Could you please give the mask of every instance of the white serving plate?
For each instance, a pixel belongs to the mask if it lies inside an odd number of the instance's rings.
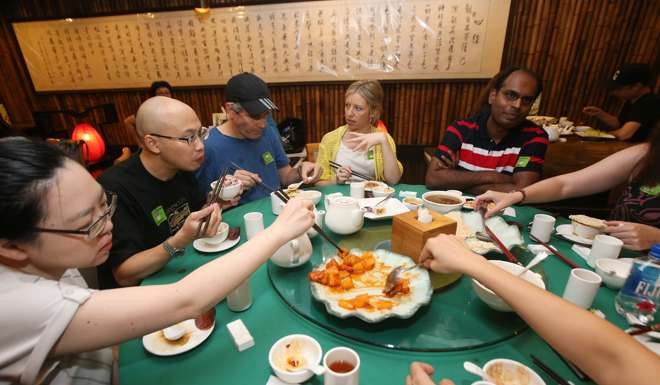
[[[383,295],[383,299],[396,303],[390,310],[368,310],[363,308],[351,310],[340,307],[338,303],[339,299],[352,299],[361,294],[382,295],[383,287],[357,287],[349,291],[335,291],[324,285],[314,282],[310,282],[310,288],[313,297],[324,304],[328,313],[343,318],[356,317],[366,322],[375,323],[391,317],[404,318],[410,318],[422,306],[429,303],[433,290],[428,272],[423,268],[419,267],[404,273],[404,277],[410,278],[410,294],[388,298]],[[372,251],[378,260],[392,268],[401,265],[410,266],[415,263],[411,258],[381,249]],[[361,255],[362,251],[354,248],[351,253]],[[383,270],[383,281],[391,269]],[[316,268],[323,268],[325,263]]]
[[[390,198],[377,207],[381,208],[385,208],[385,212],[379,215],[378,215],[373,212],[365,212],[364,217],[371,220],[380,220],[389,219],[396,215],[404,213],[410,211],[402,202],[395,198]],[[368,198],[358,199],[359,208],[370,207],[383,200],[383,197],[376,197],[374,198]]]
[[[183,344],[179,344],[175,342],[168,341],[163,334],[163,329],[149,334],[142,337],[142,343],[146,350],[155,355],[162,356],[171,356],[183,353],[195,348],[208,338],[214,329],[215,323],[209,329],[201,330],[196,327],[194,319],[189,319],[179,323],[185,330],[183,339],[189,333],[187,341]]]

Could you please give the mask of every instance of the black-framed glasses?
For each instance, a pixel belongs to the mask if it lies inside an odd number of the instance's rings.
[[[534,102],[536,98],[536,96],[522,96],[518,93],[516,91],[510,90],[504,90],[506,91],[502,91],[502,93],[506,100],[510,102],[514,102],[520,99],[522,104],[527,106],[531,106]]]
[[[104,213],[91,224],[87,229],[81,230],[77,230],[57,229],[36,227],[35,230],[39,232],[43,232],[67,234],[73,234],[86,235],[88,239],[93,239],[100,235],[104,228],[107,222],[113,215],[117,206],[117,194],[109,191],[105,191],[106,197]]]
[[[207,139],[209,135],[209,129],[205,127],[201,127],[197,132],[192,134],[180,137],[177,137],[159,134],[154,133],[150,133],[147,135],[174,140],[177,140],[185,142],[189,145],[193,145],[197,139],[203,141]]]

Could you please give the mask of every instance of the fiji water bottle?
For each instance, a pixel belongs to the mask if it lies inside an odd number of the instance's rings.
[[[648,257],[637,259],[633,262],[630,274],[617,296],[615,300],[615,304],[617,312],[626,318],[629,323],[651,324],[659,313],[656,313],[660,304],[660,244],[656,244],[651,248]]]

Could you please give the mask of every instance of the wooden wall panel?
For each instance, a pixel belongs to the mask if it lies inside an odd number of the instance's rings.
[[[620,63],[633,61],[650,63],[658,67],[658,38],[660,34],[660,1],[651,0],[512,0],[502,65],[526,65],[542,75],[545,87],[541,107],[541,114],[569,116],[573,121],[592,122],[579,112],[585,104],[599,105],[616,112],[621,104],[609,97],[603,83]],[[8,78],[0,84],[0,97],[16,97],[6,104],[13,119],[21,128],[33,125],[29,118],[32,110],[75,108],[81,110],[90,106],[110,102],[115,103],[120,119],[134,113],[147,95],[147,91],[99,92],[67,94],[36,94],[32,89],[7,23],[8,19],[76,17],[156,10],[190,9],[199,2],[194,0],[81,1],[73,0],[5,1],[1,21],[5,27],[0,29],[0,48],[8,47],[10,55],[0,55],[0,67]],[[444,129],[452,120],[467,116],[474,108],[487,80],[454,81],[384,82],[386,97],[383,118],[398,143],[404,145],[436,145]],[[282,110],[276,114],[276,120],[291,116],[304,118],[309,128],[309,141],[318,141],[324,133],[343,123],[343,96],[348,82],[271,86],[273,98]],[[204,124],[210,124],[212,112],[217,112],[222,101],[222,87],[175,90],[175,96],[192,106],[199,114]],[[132,133],[126,131],[122,124],[112,124],[104,128],[111,144],[133,143]],[[209,1],[212,6],[269,2],[260,0],[232,1]],[[64,126],[73,124],[63,118],[56,123]],[[15,70],[5,73],[7,66]]]

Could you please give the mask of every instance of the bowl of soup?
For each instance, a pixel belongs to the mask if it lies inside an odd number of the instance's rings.
[[[422,199],[424,203],[424,206],[432,210],[444,214],[456,210],[460,210],[465,202],[465,197],[459,196],[443,191],[431,191],[423,194]]]

